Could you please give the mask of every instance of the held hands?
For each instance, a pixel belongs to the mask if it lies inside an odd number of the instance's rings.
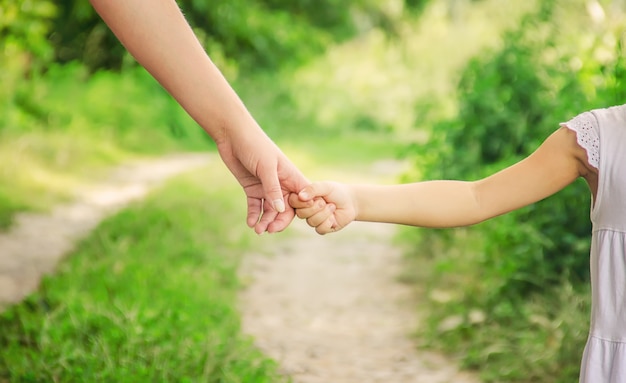
[[[247,224],[258,233],[283,231],[295,217],[294,209],[285,202],[289,193],[296,193],[304,188],[309,182],[260,128],[225,78],[210,59],[194,34],[175,1],[159,2],[157,7],[151,0],[128,0],[122,1],[90,0],[94,8],[134,58],[150,72],[187,112],[216,142],[221,158],[243,188],[247,198]]]
[[[334,182],[319,182],[307,186],[297,194],[291,194],[289,197],[289,203],[296,211],[296,215],[300,218],[305,219],[310,226],[315,228],[316,232],[322,235],[340,230],[356,219],[357,213],[357,205],[355,197],[348,185]]]
[[[282,231],[288,226],[295,216],[294,208],[285,203],[288,195],[305,187],[309,182],[273,142],[259,129],[251,129],[237,136],[236,130],[232,130],[223,138],[217,141],[217,146],[221,158],[243,188],[247,198],[247,223],[258,235],[266,231],[272,233]]]
[[[266,231],[272,233],[284,230],[291,222],[295,215],[302,218],[320,234],[324,234],[340,230],[355,219],[357,214],[356,201],[351,189],[347,185],[331,182],[322,182],[311,184],[261,129],[230,129],[224,131],[221,137],[216,140],[219,153],[223,161],[243,188],[247,198],[247,223],[258,235]]]

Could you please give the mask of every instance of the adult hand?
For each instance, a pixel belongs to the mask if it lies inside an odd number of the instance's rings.
[[[287,192],[298,192],[308,183],[304,177],[260,128],[237,95],[204,50],[174,0],[90,0],[96,10],[126,48],[160,83],[217,143],[219,152],[224,162],[244,189],[247,199],[248,211],[247,222],[257,233],[282,231],[294,217],[294,210],[284,203]]]
[[[259,129],[254,129],[238,136],[234,130],[229,130],[229,134],[222,140],[218,141],[218,150],[223,161],[243,188],[247,198],[247,224],[259,234],[266,231],[271,233],[282,231],[288,226],[295,216],[294,209],[285,202],[289,193],[301,190],[310,183],[273,142]],[[249,134],[253,132],[258,134]]]

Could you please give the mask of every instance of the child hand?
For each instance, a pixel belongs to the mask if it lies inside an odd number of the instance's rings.
[[[332,229],[336,224],[333,214],[336,208],[334,204],[328,203],[321,197],[315,197],[307,201],[302,201],[296,193],[291,193],[288,201],[291,207],[295,209],[295,213],[299,218],[306,219],[308,225],[315,228],[319,234],[323,234],[334,231]]]
[[[324,234],[340,230],[354,220],[356,216],[356,204],[348,186],[343,184],[332,182],[320,182],[309,185],[297,194],[290,195],[289,200],[290,205],[296,209],[296,215],[300,218],[306,219],[308,224],[316,229],[319,234]]]

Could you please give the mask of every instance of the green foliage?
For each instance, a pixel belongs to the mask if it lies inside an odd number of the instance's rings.
[[[9,0],[0,0],[0,44],[2,44],[4,54],[9,56],[9,53],[28,53],[31,57],[29,64],[34,64],[36,60],[50,60],[52,52],[46,38],[51,28],[51,21],[56,15],[56,7],[52,1],[47,1],[23,0],[18,2]]]
[[[313,27],[284,9],[277,9],[272,12],[265,10],[261,4],[256,4],[241,0],[209,4],[204,1],[187,1],[182,4],[183,8],[192,11],[187,14],[193,25],[203,30],[211,40],[221,45],[226,55],[235,58],[244,68],[259,67],[267,67],[276,68],[288,62],[299,62],[315,53],[320,52],[329,36]]]
[[[45,280],[40,291],[0,315],[0,381],[46,381],[69,382],[82,381],[149,382],[281,382],[274,362],[263,357],[240,332],[236,295],[240,287],[236,275],[238,256],[248,241],[244,207],[233,196],[235,185],[223,169],[207,169],[172,183],[142,203],[105,221],[60,268],[58,274]],[[208,175],[212,185],[199,181]]]
[[[423,10],[428,3],[431,2],[428,0],[405,0],[404,2],[405,4],[410,10],[419,11]]]
[[[439,272],[427,300],[428,318],[423,322],[420,334],[425,346],[439,348],[457,356],[465,368],[476,370],[484,382],[553,382],[566,383],[578,380],[580,360],[588,334],[588,321],[591,294],[589,286],[574,287],[565,280],[538,293],[530,294],[522,301],[503,300],[491,306],[487,306],[475,290],[473,298],[462,293],[469,286],[482,283],[479,275],[459,277],[443,276]],[[426,261],[422,259],[416,262],[427,271],[441,266],[438,260]],[[456,261],[474,263],[474,256],[465,252]],[[458,273],[460,268],[452,264],[445,272]],[[427,264],[435,261],[438,266]]]
[[[24,210],[27,206],[17,197],[12,195],[6,190],[0,189],[0,231],[9,227],[12,223],[12,218],[16,212]]]
[[[438,153],[426,176],[427,178],[472,179],[483,177],[509,165],[528,155],[552,132],[558,127],[558,122],[569,119],[584,110],[582,105],[589,105],[588,98],[574,71],[560,63],[569,61],[565,51],[555,57],[546,57],[546,49],[555,45],[554,39],[556,25],[550,24],[549,2],[544,2],[544,8],[523,21],[519,29],[506,35],[503,48],[474,60],[466,68],[459,86],[459,111],[455,120],[445,121],[436,127],[437,137],[427,146]],[[545,201],[486,223],[476,229],[477,234],[485,237],[484,273],[487,278],[493,276],[501,281],[493,291],[494,299],[500,299],[509,294],[519,296],[546,284],[560,280],[564,273],[583,279],[588,275],[588,240],[590,231],[589,212],[583,208],[571,210],[571,206],[589,206],[589,191],[583,183],[577,183],[561,193]]]
[[[121,68],[126,51],[97,14],[89,2],[85,1],[65,0],[56,1],[58,8],[58,14],[54,21],[54,27],[50,35],[50,40],[55,52],[55,62],[66,63],[73,61],[80,61],[93,71],[99,68],[116,69]]]
[[[162,150],[172,138],[183,141],[188,140],[190,144],[199,141],[205,145],[209,142],[208,135],[206,140],[198,140],[200,129],[155,80],[142,68],[133,68],[121,73],[100,71],[90,77],[82,65],[74,64],[70,65],[51,67],[41,81],[33,83],[24,92],[24,97],[29,98],[29,102],[40,107],[39,113],[52,129],[73,132],[88,130],[102,136],[115,137],[122,147],[141,151]]]
[[[159,154],[167,151],[209,149],[213,147],[212,141],[167,93],[141,68],[130,68],[122,73],[100,72],[90,76],[85,66],[75,63],[71,65],[50,65],[45,74],[33,73],[28,81],[16,82],[12,94],[0,102],[0,161],[3,165],[0,174],[0,226],[7,227],[13,214],[19,210],[39,210],[70,196],[79,181],[96,177],[102,169],[136,154]]]
[[[351,14],[352,9],[363,5],[368,1],[344,2],[335,0],[313,1],[302,0],[298,1],[265,0],[249,1],[239,0],[214,2],[206,0],[180,0],[179,4],[190,23],[197,31],[203,43],[212,56],[213,51],[222,52],[230,59],[237,61],[245,70],[262,67],[275,69],[286,64],[299,63],[317,53],[321,52],[330,41],[337,41],[352,35],[356,30]],[[125,55],[123,48],[87,2],[72,0],[64,0],[57,3],[59,10],[51,37],[58,62],[81,61],[93,71],[99,68],[118,69],[122,67]]]
[[[554,196],[535,204],[468,229],[424,232],[419,243],[438,255],[432,259],[435,274],[427,277],[433,286],[442,286],[450,297],[443,301],[432,299],[433,310],[426,333],[445,347],[462,351],[465,363],[481,370],[486,381],[513,382],[568,382],[577,379],[580,359],[588,328],[588,297],[580,299],[588,293],[589,253],[591,226],[589,218],[590,192],[584,181],[579,180]],[[563,19],[573,26],[591,22],[582,5],[575,7],[569,2],[555,0],[541,2],[541,7],[523,20],[518,29],[507,33],[500,48],[488,51],[471,61],[464,70],[458,89],[458,112],[455,117],[436,124],[430,141],[418,150],[427,152],[420,165],[424,178],[477,179],[487,176],[526,157],[563,122],[586,110],[623,103],[625,69],[620,35],[624,22],[614,25],[608,21],[596,30],[563,27]]]
[[[51,1],[32,1],[28,0],[17,2],[9,0],[0,0],[0,85],[0,131],[15,118],[19,118],[11,107],[14,101],[16,91],[24,81],[37,72],[52,59],[53,51],[46,40],[46,36],[50,28],[51,20],[55,15],[56,9]]]
[[[0,90],[0,158],[6,165],[0,175],[0,195],[12,197],[0,199],[3,226],[7,227],[11,215],[24,208],[40,209],[72,194],[68,174],[83,176],[93,173],[93,169],[117,161],[130,151],[154,154],[169,150],[190,149],[205,149],[211,146],[209,138],[146,72],[132,65],[125,65],[122,71],[95,70],[99,68],[119,68],[127,56],[120,44],[101,21],[88,2],[66,0],[57,2],[41,1],[2,2],[0,9],[0,81],[3,85]],[[235,78],[239,67],[257,70],[261,68],[280,67],[299,62],[322,50],[332,40],[348,36],[353,30],[350,14],[352,8],[361,2],[324,7],[312,2],[223,2],[216,4],[205,1],[189,1],[180,3],[211,56],[227,76]],[[277,81],[275,75],[267,85],[271,91]],[[46,198],[37,197],[44,191]],[[286,92],[283,99],[290,99]]]
[[[309,24],[337,33],[342,37],[349,35],[354,32],[353,22],[351,13],[352,7],[367,4],[364,0],[348,3],[340,0],[326,0],[322,3],[315,0],[261,0],[258,2],[264,5],[270,10],[286,12],[294,16],[298,19],[305,20]]]

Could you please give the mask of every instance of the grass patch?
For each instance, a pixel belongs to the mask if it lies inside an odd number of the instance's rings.
[[[0,381],[53,381],[57,382],[92,381],[139,382],[143,381],[268,382],[281,381],[274,362],[262,356],[240,332],[240,324],[235,302],[239,285],[236,274],[239,257],[247,248],[252,234],[243,223],[245,219],[244,205],[234,196],[239,188],[223,168],[218,167],[178,178],[143,202],[107,220],[81,244],[75,253],[61,264],[55,276],[45,279],[39,292],[0,315]]]
[[[13,97],[0,100],[0,195],[0,229],[8,227],[14,214],[22,210],[45,210],[54,204],[73,197],[76,189],[87,181],[101,178],[110,167],[133,158],[157,155],[182,150],[211,150],[214,146],[206,134],[197,126],[165,91],[142,68],[131,68],[120,73],[99,72],[88,78],[85,68],[77,64],[53,65],[46,74],[21,82]]]
[[[407,248],[407,267],[403,276],[404,280],[415,284],[420,301],[419,310],[423,313],[416,336],[423,347],[445,351],[459,361],[463,367],[478,372],[483,382],[516,382],[563,383],[577,381],[583,349],[588,336],[591,293],[589,284],[583,283],[574,285],[565,278],[562,282],[522,298],[514,296],[500,300],[489,299],[493,295],[494,285],[484,274],[484,261],[479,242],[483,240],[472,228],[449,230],[443,234],[449,242],[453,241],[458,244],[453,246],[424,229],[406,228],[401,232],[408,240],[423,237],[419,248]]]
[[[12,223],[13,216],[16,212],[21,211],[27,208],[19,199],[14,196],[10,194],[5,190],[0,190],[0,230],[4,230],[10,227]]]
[[[74,191],[82,184],[103,175],[112,165],[136,156],[116,146],[110,141],[100,139],[95,135],[77,134],[71,136],[65,132],[30,131],[19,134],[5,132],[1,134],[0,147],[0,161],[3,165],[0,169],[0,220],[3,224],[0,227],[7,228],[14,213],[24,210],[38,211],[47,209],[52,205],[66,200],[74,196]]]

